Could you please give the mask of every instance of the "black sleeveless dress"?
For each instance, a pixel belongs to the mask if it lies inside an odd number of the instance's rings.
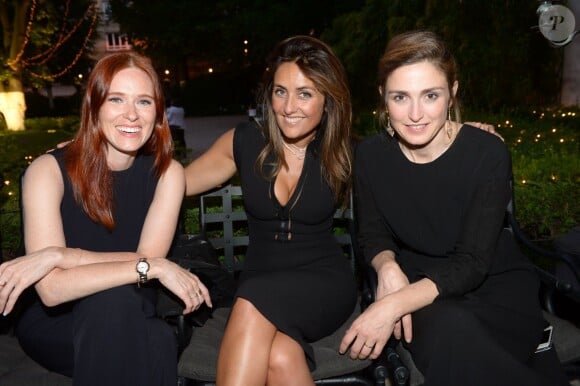
[[[73,384],[85,386],[116,385],[174,385],[176,381],[177,350],[172,330],[167,324],[156,316],[156,288],[153,284],[139,288],[134,283],[102,291],[77,300],[47,308],[37,299],[25,310],[16,327],[16,332],[21,345],[28,355],[47,369],[73,378]],[[130,169],[113,172],[114,206],[115,229],[109,231],[103,225],[93,222],[75,201],[71,183],[64,165],[64,149],[57,149],[52,154],[56,159],[63,177],[64,191],[60,209],[67,247],[102,252],[133,252],[137,250],[144,222],[155,193],[158,181],[153,169],[154,156],[138,155]]]
[[[336,206],[332,193],[321,173],[318,152],[319,143],[315,140],[308,147],[303,169],[296,189],[286,206],[281,206],[274,194],[274,182],[264,178],[256,168],[256,158],[266,143],[260,130],[254,123],[243,123],[236,127],[234,137],[234,152],[235,160],[242,182],[243,198],[249,224],[250,242],[237,296],[247,299],[270,321],[281,331],[299,342],[304,349],[311,369],[315,367],[312,347],[308,344],[332,333],[348,318],[354,309],[357,296],[353,273],[332,233],[333,216]]]

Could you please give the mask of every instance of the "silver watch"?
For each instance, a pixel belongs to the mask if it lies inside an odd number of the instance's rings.
[[[136,265],[136,270],[138,274],[139,275],[137,284],[139,285],[144,284],[148,281],[148,279],[147,275],[149,271],[150,267],[150,264],[148,263],[146,258],[140,258]]]

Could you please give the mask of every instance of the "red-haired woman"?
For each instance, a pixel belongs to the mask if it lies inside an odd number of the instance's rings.
[[[39,300],[26,308],[16,328],[21,345],[30,356],[49,370],[72,377],[75,385],[174,385],[176,381],[176,365],[177,351],[171,329],[155,316],[155,289],[146,282],[154,278],[182,299],[188,312],[195,310],[204,302],[211,306],[208,291],[194,275],[165,259],[173,237],[185,188],[184,174],[181,165],[172,159],[171,135],[165,115],[162,88],[151,62],[146,58],[134,53],[117,53],[103,58],[96,65],[89,79],[83,103],[80,128],[73,142],[66,147],[37,158],[25,172],[22,189],[24,233],[27,255],[0,266],[0,312],[9,313],[21,292],[34,283]]]

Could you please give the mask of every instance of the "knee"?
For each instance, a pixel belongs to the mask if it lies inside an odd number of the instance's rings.
[[[274,338],[271,348],[268,365],[268,384],[285,384],[287,380],[295,377],[296,373],[301,371],[301,369],[308,370],[304,351],[300,344],[288,336],[281,333],[277,333]]]
[[[287,350],[277,349],[273,346],[270,354],[268,366],[268,384],[281,384],[281,382],[289,377],[294,368],[296,368],[296,356]]]
[[[268,324],[269,322],[255,306],[249,301],[243,298],[237,298],[232,309],[228,322],[228,327],[233,326],[240,326],[245,331],[250,331],[254,329],[254,327],[258,328],[262,327],[264,323]]]

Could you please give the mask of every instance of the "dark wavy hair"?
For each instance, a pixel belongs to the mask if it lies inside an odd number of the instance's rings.
[[[163,90],[156,72],[151,62],[148,58],[133,52],[123,52],[108,55],[99,60],[92,71],[88,81],[82,104],[80,127],[72,143],[65,150],[65,166],[73,187],[75,200],[84,210],[91,219],[102,224],[109,230],[114,229],[113,204],[113,186],[112,173],[107,164],[106,155],[106,144],[107,140],[99,124],[99,112],[108,94],[113,77],[120,71],[127,68],[137,68],[145,72],[153,83],[156,118],[155,125],[152,135],[140,151],[143,154],[154,154],[154,168],[156,175],[160,176],[168,168],[173,154],[170,130],[165,115],[165,106]]]
[[[264,118],[260,126],[268,143],[258,157],[257,163],[259,170],[263,170],[264,163],[269,154],[274,153],[277,159],[272,175],[266,177],[274,178],[285,163],[282,138],[272,106],[273,81],[276,72],[281,64],[289,62],[295,63],[304,75],[313,82],[317,90],[323,94],[325,98],[323,115],[317,131],[317,136],[320,141],[320,153],[322,173],[334,194],[337,202],[341,200],[347,195],[350,184],[352,171],[352,159],[350,139],[352,114],[351,99],[346,73],[342,64],[329,46],[320,40],[310,36],[294,36],[278,43],[268,58],[268,65],[263,77],[258,96],[260,102],[264,108]]]

